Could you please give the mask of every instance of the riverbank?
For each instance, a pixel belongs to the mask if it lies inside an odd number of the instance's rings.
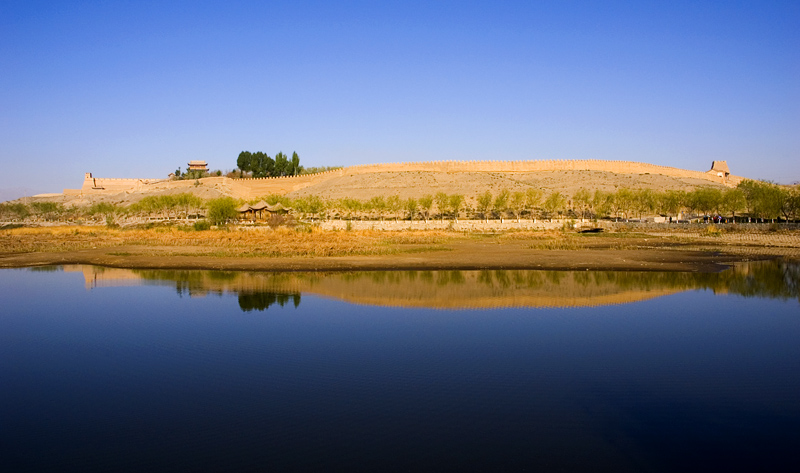
[[[800,231],[734,233],[717,230],[698,232],[665,229],[645,232],[618,231],[593,234],[556,231],[513,231],[501,233],[482,233],[433,230],[379,231],[374,230],[328,231],[317,229],[257,228],[208,231],[186,231],[175,228],[161,228],[145,230],[119,230],[100,227],[15,228],[0,232],[0,267],[7,268],[65,264],[90,264],[123,268],[294,271],[321,271],[439,269],[549,269],[574,270],[712,271],[717,271],[734,262],[780,257],[800,261]]]

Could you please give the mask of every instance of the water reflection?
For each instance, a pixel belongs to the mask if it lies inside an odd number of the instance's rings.
[[[297,293],[291,294],[263,292],[257,292],[255,293],[240,293],[238,296],[239,305],[243,312],[248,312],[254,310],[263,311],[267,310],[271,305],[277,304],[282,307],[291,301],[296,309],[300,305],[301,294]]]
[[[320,273],[283,273],[185,270],[146,270],[107,268],[95,266],[64,266],[64,271],[82,271],[88,288],[129,285],[163,285],[174,286],[178,294],[197,298],[212,294],[237,294],[242,311],[267,310],[273,303],[282,306],[291,302],[297,307],[304,292],[357,304],[388,306],[445,308],[542,307],[597,306],[635,302],[689,290],[704,289],[719,294],[735,294],[747,297],[763,297],[800,300],[800,264],[783,261],[765,261],[737,265],[720,273],[595,271],[488,270],[476,271],[387,271]]]

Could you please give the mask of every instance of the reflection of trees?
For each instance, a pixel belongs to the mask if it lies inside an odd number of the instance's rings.
[[[498,289],[535,288],[542,286],[546,282],[553,285],[573,283],[581,287],[598,286],[613,286],[620,290],[640,290],[651,291],[668,289],[681,290],[706,289],[718,292],[735,294],[747,297],[763,297],[787,299],[792,298],[800,298],[800,264],[777,261],[770,261],[743,265],[718,273],[655,272],[615,271],[551,271],[529,270],[482,270],[477,273],[476,281],[480,284]],[[448,272],[439,272],[436,279],[436,285],[443,286],[451,283]]]
[[[174,284],[179,293],[233,292],[239,294],[240,307],[244,310],[264,310],[276,303],[282,306],[291,301],[299,305],[300,292],[328,283],[343,283],[357,287],[363,285],[363,291],[376,291],[375,285],[388,288],[413,285],[419,291],[430,291],[434,293],[442,288],[463,285],[466,291],[489,287],[492,295],[515,295],[517,290],[543,290],[556,297],[559,293],[554,286],[561,286],[567,294],[575,295],[572,288],[584,288],[583,293],[592,296],[592,287],[603,288],[601,292],[616,291],[648,291],[708,289],[718,293],[737,294],[746,297],[763,297],[800,300],[800,264],[781,261],[766,261],[739,265],[719,273],[610,271],[483,270],[475,273],[455,270],[431,271],[380,271],[319,274],[281,273],[262,274],[254,278],[253,274],[230,271],[164,270],[134,270],[138,276],[154,284]],[[400,293],[389,290],[393,297]],[[46,271],[56,267],[37,269]]]
[[[456,285],[465,283],[465,278],[463,272],[456,270],[450,271],[436,271],[436,284],[439,286],[446,286],[451,284]]]
[[[295,293],[291,294],[287,293],[257,292],[255,293],[239,293],[238,298],[239,305],[242,311],[247,312],[254,310],[262,311],[266,310],[272,305],[277,304],[282,307],[291,301],[296,309],[300,305],[301,293]]]
[[[54,265],[48,265],[44,266],[38,266],[30,267],[29,270],[35,272],[55,272],[62,271],[63,267],[62,266]]]

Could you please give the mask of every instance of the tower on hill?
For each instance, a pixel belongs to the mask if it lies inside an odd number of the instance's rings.
[[[730,171],[726,161],[712,161],[712,165],[710,170],[708,172],[722,178],[726,181],[730,175]]]
[[[193,160],[188,162],[188,171],[202,171],[207,172],[208,170],[207,164],[205,161],[199,160]]]

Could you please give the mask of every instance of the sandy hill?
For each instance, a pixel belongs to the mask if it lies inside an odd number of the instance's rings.
[[[315,195],[328,199],[336,199],[347,197],[366,199],[376,196],[398,195],[402,198],[414,197],[441,192],[464,195],[469,201],[488,190],[495,194],[504,189],[511,191],[524,191],[530,187],[541,188],[546,195],[556,191],[570,196],[580,189],[612,191],[622,187],[661,190],[667,189],[690,190],[700,186],[724,186],[722,184],[694,178],[683,178],[654,174],[628,174],[600,171],[581,170],[577,171],[548,171],[515,173],[493,172],[443,172],[429,171],[383,172],[340,176],[288,193],[290,197]]]
[[[40,195],[28,200],[58,201],[68,205],[86,205],[98,202],[129,204],[151,195],[176,194],[186,192],[208,199],[225,195],[246,200],[253,200],[271,194],[287,195],[293,197],[316,195],[325,199],[354,198],[365,200],[377,196],[419,197],[440,192],[465,195],[468,204],[488,190],[495,194],[502,190],[523,191],[531,187],[542,189],[546,195],[556,191],[571,197],[579,189],[613,191],[620,188],[666,190],[691,190],[701,186],[730,187],[741,181],[741,177],[731,175],[725,161],[714,162],[710,171],[695,171],[626,161],[570,160],[566,161],[545,160],[541,161],[453,161],[396,163],[352,166],[319,174],[259,179],[233,179],[225,177],[210,177],[198,180],[136,179],[98,178],[87,172],[81,189],[65,189],[63,194]]]

